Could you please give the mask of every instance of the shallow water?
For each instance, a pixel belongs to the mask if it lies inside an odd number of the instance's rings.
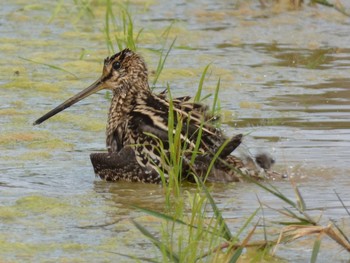
[[[112,251],[144,256],[144,248],[152,254],[157,251],[132,225],[130,218],[152,225],[153,219],[132,209],[132,205],[156,209],[163,204],[163,192],[161,186],[123,183],[111,184],[95,179],[89,159],[90,152],[104,149],[104,130],[109,102],[103,92],[87,99],[42,125],[33,127],[32,122],[44,113],[94,81],[100,74],[103,60],[108,54],[103,32],[105,8],[101,5],[94,6],[94,18],[83,12],[80,20],[78,7],[67,3],[48,24],[57,9],[56,4],[42,1],[32,4],[19,0],[7,4],[0,9],[0,128],[0,175],[0,258],[6,262],[31,261],[61,262],[108,261],[129,262]],[[324,223],[334,218],[350,235],[349,218],[335,195],[335,190],[346,205],[350,207],[350,168],[348,162],[350,155],[350,56],[349,19],[332,9],[323,7],[307,7],[296,11],[280,10],[276,7],[263,10],[254,2],[240,5],[225,1],[220,4],[207,1],[173,1],[169,3],[131,1],[130,7],[136,29],[145,28],[140,37],[139,49],[146,59],[151,72],[157,65],[157,54],[149,50],[161,48],[160,34],[174,21],[168,42],[177,37],[175,47],[171,52],[158,84],[159,90],[169,82],[174,95],[194,94],[204,67],[211,62],[211,72],[205,83],[204,93],[212,93],[219,77],[221,81],[220,102],[222,110],[223,129],[230,135],[240,132],[248,134],[239,150],[241,154],[254,154],[262,151],[271,152],[277,161],[276,169],[286,173],[298,184],[312,215],[321,215]],[[237,226],[236,219],[244,221],[259,205],[256,196],[273,207],[282,206],[277,199],[251,184],[214,185],[212,192],[234,231]],[[313,240],[307,239],[280,247],[276,254],[293,262],[304,262],[310,260]],[[329,240],[325,240],[321,249],[319,262],[348,262],[350,256]],[[288,181],[272,183],[293,198],[294,193]],[[58,66],[76,75],[27,61],[22,58]],[[268,209],[264,215],[271,221],[279,217]]]

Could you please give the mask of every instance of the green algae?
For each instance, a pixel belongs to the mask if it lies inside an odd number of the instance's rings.
[[[46,215],[49,216],[61,216],[65,215],[70,214],[74,211],[82,212],[86,210],[80,207],[76,207],[58,198],[51,197],[39,195],[29,195],[20,198],[16,200],[15,204],[8,206],[0,206],[0,218],[14,221],[18,218],[29,216],[35,214],[42,216]],[[42,227],[40,222],[31,222],[31,224],[41,228]]]
[[[71,76],[42,66],[35,65],[16,59],[19,50],[22,56],[54,64],[73,72],[80,77],[92,79],[100,75],[103,59],[108,53],[105,48],[104,37],[101,31],[105,9],[102,1],[82,1],[93,6],[95,18],[80,17],[81,24],[75,18],[76,11],[72,11],[72,4],[61,10],[69,12],[61,12],[54,23],[37,31],[38,26],[24,33],[24,37],[8,39],[0,38],[0,50],[5,55],[2,59],[3,65],[0,75],[3,81],[8,83],[14,79],[31,84],[26,87],[20,83],[15,86],[4,88],[0,87],[3,92],[2,97],[6,104],[13,99],[17,101],[19,107],[10,102],[11,107],[0,109],[0,116],[5,118],[5,135],[13,131],[17,136],[5,138],[4,144],[0,144],[1,148],[7,145],[13,148],[12,155],[19,153],[15,158],[31,161],[37,158],[50,158],[51,154],[40,151],[36,147],[49,150],[53,148],[58,150],[61,146],[70,149],[71,145],[64,146],[54,133],[46,137],[21,139],[22,135],[29,131],[51,127],[53,132],[57,129],[61,132],[68,125],[63,142],[72,138],[78,130],[87,131],[100,131],[105,129],[105,113],[101,119],[89,118],[85,116],[92,108],[83,106],[79,114],[64,113],[53,119],[55,123],[51,123],[47,126],[33,128],[30,123],[52,106],[56,106],[55,98],[65,99],[70,97],[70,91],[62,88],[64,82],[66,87],[84,88],[85,84],[79,81],[63,82]],[[124,243],[128,245],[125,249],[125,253],[132,253],[133,249],[144,249],[144,243],[139,247],[139,234],[133,230],[129,231],[132,227],[129,220],[129,212],[122,215],[126,217],[115,228],[104,231],[100,229],[91,231],[89,237],[96,238],[100,235],[107,235],[118,227],[122,231],[126,231],[125,235],[116,231],[114,238],[105,238],[96,246],[88,246],[61,239],[61,232],[70,231],[64,228],[65,219],[69,216],[68,225],[83,219],[84,223],[91,224],[91,220],[101,221],[116,204],[120,206],[120,197],[116,196],[114,201],[106,207],[100,204],[96,207],[90,207],[85,210],[79,210],[79,204],[88,207],[89,202],[94,202],[102,194],[99,192],[95,198],[86,199],[73,206],[68,202],[62,201],[68,206],[57,204],[58,209],[55,213],[62,221],[56,233],[43,232],[44,225],[53,223],[47,218],[52,214],[43,212],[42,218],[40,210],[31,209],[25,210],[22,204],[8,207],[0,208],[0,214],[4,211],[4,222],[14,221],[21,227],[33,228],[32,234],[35,239],[46,238],[50,235],[58,241],[43,243],[32,241],[25,242],[19,239],[13,240],[12,225],[2,226],[3,231],[9,231],[7,235],[0,235],[1,259],[7,262],[27,261],[74,262],[85,262],[90,260],[110,262],[110,252],[107,256],[106,251],[122,251]],[[211,51],[194,52],[190,63],[195,67],[186,69],[186,64],[179,65],[179,59],[170,57],[175,63],[167,63],[166,67],[170,66],[168,76],[162,75],[162,81],[180,83],[184,80],[193,85],[187,88],[196,87],[201,71],[196,68],[212,62],[214,67],[218,60],[217,56],[212,56]],[[227,10],[228,14],[243,17],[242,21],[238,22],[232,36],[226,31],[222,31],[222,38],[229,43],[233,42],[232,46],[242,49],[242,53],[249,52],[249,47],[244,48],[247,42],[245,32],[249,32],[249,27],[258,26],[257,22],[252,20],[263,12],[239,8],[239,10]],[[204,43],[212,33],[202,30],[197,30],[195,34],[186,28],[186,23],[176,23],[168,39],[178,37],[176,49],[197,49],[204,46],[213,49],[217,48],[211,43]],[[21,25],[39,21],[46,21],[47,16],[39,18],[38,14],[31,14],[32,10],[42,10],[46,13],[53,9],[51,3],[46,2],[41,5],[32,6],[25,0],[15,1],[25,8],[17,8],[15,13],[10,16],[6,16],[6,20],[16,24],[20,30]],[[228,89],[234,87],[234,93],[238,84],[234,83],[235,75],[234,70],[222,69],[220,64],[218,68],[213,68],[209,80],[215,82],[219,76],[222,80],[221,90]],[[139,39],[142,46],[147,45],[155,49],[160,47],[160,42],[164,40],[156,35],[164,31],[164,27],[158,22],[159,29],[155,30],[145,29]],[[199,25],[207,16],[216,21],[221,21],[225,14],[220,11],[210,11],[210,5],[207,10],[201,7],[193,14]],[[143,198],[144,193],[141,188],[133,193],[134,199],[125,201],[125,205]],[[262,83],[267,81],[263,78],[257,78],[247,69],[246,78],[255,82]],[[240,106],[248,111],[257,107],[245,98]],[[146,61],[151,64],[156,54],[145,49]],[[222,120],[232,121],[232,111],[224,111]],[[259,26],[267,30],[269,19],[265,16]],[[297,14],[289,18],[283,17],[287,23],[293,24],[296,20]],[[215,87],[211,82],[205,84],[205,91],[213,91]],[[42,112],[33,114],[33,106],[45,104],[48,106],[39,106]],[[82,48],[87,48],[82,61],[78,60]],[[230,45],[222,45],[229,56],[232,49]],[[149,8],[143,1],[135,0],[130,3],[140,2],[141,8]],[[314,64],[306,64],[311,68],[317,67],[319,61],[316,57]],[[22,200],[21,203],[30,203],[41,198],[33,197],[32,200]],[[65,25],[74,20],[76,24],[73,29]],[[26,101],[29,97],[34,104],[21,103],[19,99]],[[276,21],[283,26],[283,21],[280,16],[276,16]],[[106,212],[100,218],[96,218],[95,213]],[[305,81],[318,81],[308,76]],[[23,147],[30,148],[24,153],[20,153]],[[89,137],[83,139],[90,140],[96,140],[95,136]],[[173,10],[166,10],[167,14],[171,17]],[[32,215],[38,216],[32,224],[28,221],[33,221]],[[31,189],[33,186],[28,182],[25,186]],[[238,218],[231,226],[240,223]],[[33,162],[21,164],[26,167]],[[238,67],[233,59],[233,68]],[[276,67],[273,71],[277,73],[280,68]],[[52,91],[50,86],[45,86],[45,82],[52,85]],[[80,259],[78,254],[73,251],[81,251]],[[40,37],[29,37],[32,33]],[[83,198],[75,195],[71,199]],[[108,101],[102,111],[108,108]],[[234,204],[240,205],[240,198]],[[1,155],[1,160],[5,160],[6,156]],[[181,69],[176,73],[176,65]],[[59,1],[66,4],[72,1]],[[272,69],[267,63],[264,67]],[[29,172],[25,167],[23,174]],[[60,84],[51,84],[58,80]],[[317,43],[324,43],[321,38]],[[0,141],[4,131],[2,130],[0,136]],[[36,86],[40,82],[43,87]],[[15,193],[22,189],[14,189]],[[245,261],[251,261],[246,256]],[[44,196],[41,201],[45,203]],[[316,14],[319,19],[321,14]],[[18,169],[20,164],[15,164]],[[303,246],[298,246],[299,251]],[[186,91],[186,95],[192,93]],[[237,211],[239,217],[241,211]],[[67,183],[64,179],[62,184]],[[116,217],[121,215],[117,212]],[[267,51],[271,55],[272,51]],[[52,188],[48,187],[49,192]]]
[[[13,43],[5,43],[3,42],[0,46],[0,51],[5,52],[14,53],[18,50],[17,49],[16,45],[13,45]],[[1,39],[0,37],[0,41],[3,41],[2,37]]]
[[[53,155],[46,150],[44,151],[29,151],[31,152],[21,154],[17,156],[16,157],[17,160],[25,161],[29,161],[38,160],[48,159],[52,158]],[[59,148],[62,148],[62,146],[61,144]],[[45,149],[47,148],[42,148]],[[48,149],[50,149],[49,147]]]
[[[15,109],[11,108],[6,108],[8,109],[0,109],[0,115],[3,115],[1,116],[6,115],[11,116],[25,114],[25,112],[19,111]]]
[[[86,39],[91,40],[91,39],[99,43],[101,42],[101,39],[104,39],[104,35],[100,32],[92,32],[74,31],[66,31],[61,33],[60,37],[64,40],[64,39],[68,40],[73,38],[82,39]],[[93,51],[96,52],[98,51]]]
[[[26,214],[19,210],[15,207],[12,207],[0,206],[0,219],[3,220],[13,220],[17,218],[26,216]]]
[[[33,149],[46,149],[50,150],[57,149],[65,149],[70,150],[74,148],[74,144],[70,143],[67,142],[57,138],[51,138],[47,140],[42,140],[29,143],[27,147]]]
[[[89,116],[81,115],[77,115],[69,113],[62,113],[52,118],[52,121],[54,121],[73,124],[74,126],[79,127],[80,130],[89,131],[100,131],[105,129],[106,125],[106,120],[98,120],[87,117]]]
[[[15,161],[17,166],[19,166],[19,162],[35,161],[40,160],[49,159],[53,157],[54,155],[46,150],[41,150],[35,151],[31,150],[27,151],[24,151],[24,153],[20,153],[15,156],[2,156],[2,158],[0,158],[4,161]]]
[[[92,211],[91,203],[87,203],[85,199],[89,199],[93,197],[90,195],[75,195],[74,200],[67,198],[67,199],[60,197],[54,197],[42,195],[28,195],[17,199],[14,205],[8,207],[12,208],[22,212],[29,216],[37,215],[48,220],[52,217],[70,217],[74,218],[76,222],[88,220],[90,221],[94,216],[93,209]],[[106,212],[115,210],[107,207],[101,204],[99,207],[101,212],[102,211]],[[57,225],[64,228],[64,221],[57,221]]]
[[[89,248],[89,246],[83,244],[75,243],[45,243],[47,242],[39,243],[30,243],[24,242],[14,241],[9,237],[4,235],[0,237],[0,242],[1,252],[0,252],[2,256],[6,255],[6,254],[14,256],[17,258],[28,259],[26,260],[34,259],[38,253],[43,253],[52,251],[63,251],[68,252],[79,251],[77,252],[83,251]]]
[[[20,44],[22,48],[31,48],[34,46],[40,46],[43,48],[53,46],[53,47],[57,45],[57,42],[53,40],[45,40],[33,38],[24,38],[20,39],[16,38],[0,38],[1,41],[0,48],[1,51],[1,47],[5,46],[6,48],[8,45],[12,45],[16,47],[17,47],[16,51],[17,50],[18,52],[18,44],[19,46]],[[22,53],[17,53],[17,55],[22,55]],[[39,52],[40,51],[36,51],[31,54],[35,54],[35,52]]]
[[[53,249],[50,244],[30,244],[22,242],[20,242],[10,241],[10,237],[4,236],[0,238],[1,255],[8,254],[14,254],[18,257],[33,257],[39,252],[47,251]]]
[[[19,77],[7,83],[1,85],[0,88],[7,89],[29,89],[34,92],[59,92],[60,88],[56,85],[51,83],[39,81],[34,81],[26,77]]]
[[[165,68],[159,78],[159,81],[170,81],[176,79],[180,77],[191,77],[191,78],[199,74],[200,71],[197,69],[193,68],[189,68],[185,69],[186,68],[178,69]]]
[[[2,69],[0,73],[0,75],[6,82],[7,83],[14,80],[18,79],[20,77],[24,77],[28,78],[28,70],[19,60],[18,63],[13,64],[13,61],[6,61],[6,59],[4,59],[3,63],[9,64],[9,66]],[[0,85],[0,90],[2,86],[3,85]]]
[[[50,238],[49,241],[42,241],[27,239],[34,232],[39,232],[46,237],[52,237],[64,231],[67,227],[65,222],[71,222],[68,218],[74,220],[75,224],[81,225],[84,222],[91,222],[101,219],[100,211],[109,211],[114,210],[100,204],[99,209],[96,214],[90,202],[86,202],[94,196],[89,195],[75,196],[74,200],[51,197],[40,195],[29,195],[17,199],[13,205],[0,207],[0,219],[4,225],[9,226],[7,231],[3,231],[0,237],[1,257],[7,257],[11,255],[17,258],[26,257],[32,259],[43,253],[50,253],[56,251],[61,251],[67,255],[83,252],[92,254],[96,258],[95,250],[99,249],[102,251],[112,251],[115,246],[119,242],[120,238],[100,237],[100,232],[95,230],[94,233],[101,240],[98,244],[93,246],[89,244],[89,240],[77,242],[69,240]],[[10,231],[10,228],[19,224],[24,229],[23,233]],[[135,234],[135,239],[139,236]],[[63,259],[66,256],[62,255]]]
[[[45,132],[7,132],[9,133],[4,133],[0,134],[0,144],[6,145],[8,144],[21,143],[34,141],[43,140],[49,138],[49,133]]]
[[[247,101],[241,101],[239,104],[240,108],[251,109],[260,109],[262,108],[262,104],[260,103],[253,102]]]
[[[15,100],[13,101],[9,104],[13,107],[18,108],[16,109],[23,108],[25,104],[25,103],[21,100]]]
[[[0,134],[0,145],[11,147],[23,146],[34,149],[40,148],[43,149],[72,149],[73,145],[62,140],[54,137],[49,132],[37,131],[21,131],[19,132],[7,132]]]
[[[30,116],[31,112],[32,111],[28,110],[26,111],[21,111],[25,114],[16,115],[12,116],[11,121],[8,126],[9,127],[15,128],[15,133],[22,132],[24,131],[20,128],[27,126],[28,121],[30,121],[28,118],[28,113]]]
[[[62,67],[65,68],[69,68],[73,70],[74,70],[75,74],[78,75],[82,74],[86,74],[86,72],[96,72],[96,80],[99,76],[100,71],[101,73],[102,67],[102,58],[101,61],[97,62],[82,60],[76,60],[67,62],[62,64]]]
[[[173,68],[165,67],[160,76],[158,81],[165,82],[170,82],[177,81],[183,79],[191,79],[196,86],[204,69],[204,67],[179,68]],[[216,85],[212,81],[216,83],[219,78],[222,80],[221,83],[220,90],[224,90],[228,88],[232,88],[232,82],[234,78],[232,71],[213,65],[209,69],[206,79],[206,83],[203,88],[208,91],[216,91]],[[210,58],[206,57],[199,58],[198,64],[202,64],[210,62],[212,58]]]
[[[72,207],[68,204],[64,202],[63,202],[57,198],[42,196],[38,195],[34,195],[32,196],[26,196],[21,198],[16,201],[15,208],[21,211],[23,211],[27,213],[46,214],[50,215],[51,216],[60,216],[64,214],[66,214],[68,209],[71,211]]]
[[[220,114],[220,120],[221,122],[226,124],[230,122],[234,121],[238,119],[237,112],[231,110],[227,110],[221,109]]]

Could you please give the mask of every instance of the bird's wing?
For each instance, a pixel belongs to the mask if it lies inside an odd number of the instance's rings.
[[[174,129],[173,133],[175,134],[176,125],[181,121],[182,125],[181,130],[181,139],[188,144],[190,148],[194,148],[200,128],[202,130],[200,150],[205,151],[210,151],[215,152],[222,143],[226,139],[221,132],[212,125],[212,120],[210,115],[208,112],[208,107],[198,103],[189,102],[190,97],[182,97],[173,100],[174,120]],[[163,141],[163,143],[167,143],[168,139],[169,125],[168,127],[169,109],[169,101],[162,96],[158,96],[152,94],[152,96],[140,97],[136,103],[135,107],[131,113],[132,118],[131,125],[131,130],[138,130],[139,134],[146,133],[151,133]]]

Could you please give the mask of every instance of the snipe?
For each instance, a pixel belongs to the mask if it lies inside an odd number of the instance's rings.
[[[173,108],[174,128],[181,121],[181,143],[187,147],[182,156],[183,178],[191,179],[190,173],[200,176],[206,174],[209,164],[217,152],[219,157],[216,161],[209,174],[208,181],[236,181],[241,179],[240,171],[253,177],[269,176],[275,174],[256,165],[256,161],[251,160],[248,164],[230,154],[241,143],[242,135],[237,135],[229,139],[218,129],[214,125],[215,117],[210,114],[208,108],[202,104],[191,102],[188,96],[173,99],[171,103],[167,98],[165,92],[158,94],[153,94],[149,87],[147,67],[142,57],[129,49],[125,50],[105,59],[102,75],[95,83],[50,111],[34,122],[34,126],[39,124],[88,96],[103,89],[111,90],[113,94],[109,112],[106,133],[106,142],[108,153],[94,153],[90,155],[91,160],[95,173],[103,179],[110,181],[124,180],[131,181],[138,181],[150,183],[160,183],[161,179],[158,172],[160,168],[166,173],[169,166],[161,156],[160,149],[164,149],[162,154],[169,155],[169,143],[168,139],[169,131],[168,123],[169,117],[169,108]],[[195,149],[197,156],[193,161],[192,154]],[[196,144],[198,136],[201,140]],[[169,132],[175,134],[175,130]],[[237,169],[232,169],[228,166],[233,167]],[[272,158],[268,167],[272,163]]]

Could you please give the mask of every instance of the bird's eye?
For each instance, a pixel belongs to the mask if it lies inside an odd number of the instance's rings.
[[[121,62],[117,61],[115,62],[114,62],[112,66],[114,70],[116,70],[120,69],[121,64],[119,63]]]

